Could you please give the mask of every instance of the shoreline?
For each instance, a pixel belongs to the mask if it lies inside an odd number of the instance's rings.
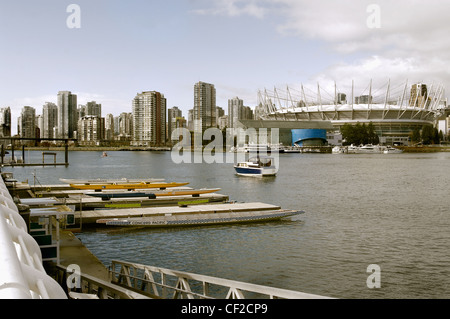
[[[406,153],[425,153],[444,152],[450,152],[450,146],[399,146],[401,147],[397,147],[402,150]]]
[[[73,147],[68,147],[68,151],[148,151],[152,152],[165,151],[172,151],[171,147],[145,147],[123,146],[119,147],[103,146],[79,146],[75,147],[71,146]],[[407,153],[420,153],[443,152],[450,152],[450,146],[400,146],[396,147],[402,150]],[[26,150],[37,151],[65,151],[65,147],[26,147]],[[17,153],[21,150],[16,149]]]
[[[129,146],[115,147],[103,146],[86,147],[82,146],[74,147],[73,146],[66,149],[69,151],[171,151],[171,147],[133,147]],[[65,151],[65,147],[26,147],[25,150],[38,151]],[[20,152],[22,149],[15,149],[16,152]],[[7,149],[5,150],[9,151],[12,149]]]

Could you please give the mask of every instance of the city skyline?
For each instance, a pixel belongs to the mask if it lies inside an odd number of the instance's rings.
[[[450,77],[447,63],[450,44],[445,36],[449,30],[446,14],[450,4],[437,0],[412,2],[401,0],[394,3],[379,0],[374,8],[371,1],[341,1],[338,6],[333,1],[325,0],[318,2],[285,0],[221,1],[179,1],[175,3],[139,1],[61,1],[43,0],[38,3],[30,1],[0,3],[0,42],[5,49],[0,51],[0,67],[2,74],[0,85],[0,108],[11,107],[12,119],[12,134],[17,133],[17,119],[24,106],[31,106],[38,110],[47,102],[56,103],[56,92],[68,89],[78,96],[78,105],[97,100],[103,107],[103,114],[118,114],[131,111],[131,102],[136,93],[151,90],[163,92],[167,99],[167,109],[177,105],[186,116],[194,106],[193,85],[200,81],[214,84],[217,91],[217,106],[227,109],[227,100],[237,95],[250,107],[256,106],[258,89],[306,84],[339,82],[349,87],[353,79],[357,83],[367,83],[369,78],[380,81],[407,79],[411,82],[428,82],[433,79],[449,87]],[[80,7],[81,28],[69,28],[66,21],[71,13],[66,10],[72,2]],[[379,25],[371,18],[379,12]]]

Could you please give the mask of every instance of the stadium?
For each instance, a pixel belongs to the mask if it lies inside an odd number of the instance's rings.
[[[407,145],[410,133],[417,128],[421,129],[426,125],[434,125],[438,117],[444,113],[447,105],[444,87],[440,84],[412,83],[392,84],[390,80],[377,87],[370,81],[365,88],[356,88],[353,82],[344,90],[338,88],[336,84],[323,88],[319,84],[313,89],[307,88],[302,85],[298,88],[287,87],[283,89],[274,88],[270,91],[266,89],[258,92],[258,105],[255,111],[255,117],[260,120],[271,121],[306,123],[311,122],[317,123],[324,122],[332,123],[332,130],[328,129],[328,137],[332,131],[337,134],[344,124],[367,124],[372,123],[381,143]],[[293,131],[293,144],[301,140],[295,141],[294,135],[302,136],[303,140],[308,140],[307,135]],[[317,139],[318,133],[313,130],[309,130],[312,134],[311,139]]]

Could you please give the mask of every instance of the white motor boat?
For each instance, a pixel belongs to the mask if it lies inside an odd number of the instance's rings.
[[[359,147],[352,144],[353,145],[348,146],[347,149],[347,153],[352,154],[358,153],[357,152],[359,148]]]
[[[367,145],[360,146],[355,148],[351,153],[362,154],[373,154],[382,153],[382,149],[379,145],[365,144]],[[349,152],[350,154],[350,151]]]
[[[278,170],[274,165],[274,158],[265,156],[254,156],[256,157],[249,158],[249,160],[245,162],[240,162],[233,166],[235,167],[236,174],[246,176],[254,176],[258,177],[269,176],[275,176]]]
[[[340,146],[336,146],[332,148],[332,154],[340,154],[345,153],[345,148]]]
[[[395,154],[402,153],[403,151],[403,150],[389,146],[385,149],[384,149],[383,153],[386,154]]]

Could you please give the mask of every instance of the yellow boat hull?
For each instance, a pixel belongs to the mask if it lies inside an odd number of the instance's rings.
[[[190,183],[186,182],[186,183],[171,182],[173,183],[132,183],[126,184],[128,183],[110,184],[93,184],[89,185],[79,184],[69,184],[73,188],[87,190],[94,190],[115,189],[139,189],[158,188],[162,189],[167,188],[184,186]]]
[[[209,189],[189,190],[170,190],[163,192],[154,192],[155,196],[173,196],[192,195],[198,195],[212,193],[216,192],[220,190],[220,188],[215,188],[217,189]]]
[[[220,190],[220,188],[216,188],[214,189],[204,189],[190,190],[192,189],[184,190],[166,190],[148,193],[144,192],[140,192],[130,191],[131,192],[123,191],[113,191],[91,192],[86,192],[85,194],[90,196],[102,198],[104,200],[109,200],[113,198],[128,198],[147,197],[151,199],[161,196],[179,196],[192,195],[193,197],[197,197],[202,194],[214,193]]]

